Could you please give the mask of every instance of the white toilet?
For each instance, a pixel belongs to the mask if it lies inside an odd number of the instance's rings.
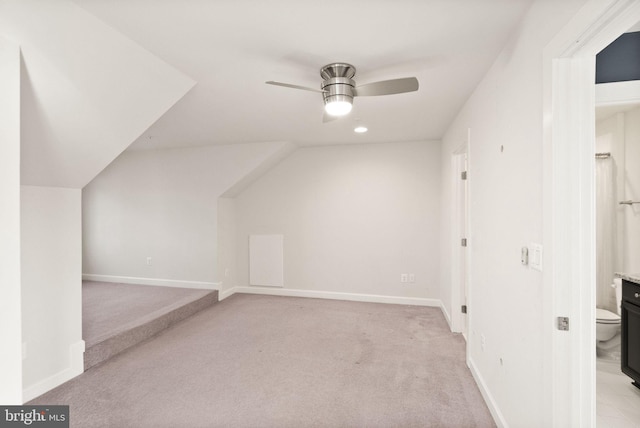
[[[596,337],[597,341],[596,346],[598,355],[610,354],[612,351],[619,354],[621,317],[620,316],[621,310],[622,280],[617,277],[611,287],[615,288],[617,314],[601,308],[596,308]]]

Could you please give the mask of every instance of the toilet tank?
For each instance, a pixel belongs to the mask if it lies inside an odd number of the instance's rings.
[[[622,279],[620,278],[614,278],[614,280],[612,286],[615,290],[616,306],[616,308],[618,315],[621,315],[621,311],[622,289]]]

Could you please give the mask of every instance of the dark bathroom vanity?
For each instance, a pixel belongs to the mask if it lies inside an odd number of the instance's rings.
[[[640,389],[640,274],[638,275],[619,275],[623,278],[622,285],[622,293],[621,330],[622,334],[621,353],[621,366],[622,372],[634,380],[633,384]]]

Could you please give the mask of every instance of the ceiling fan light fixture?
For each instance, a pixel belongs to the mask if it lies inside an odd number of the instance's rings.
[[[330,101],[325,104],[325,110],[328,115],[333,116],[343,116],[349,114],[352,109],[352,105],[349,101],[343,100],[337,100],[333,101]]]
[[[322,93],[325,109],[325,114],[323,122],[328,122],[334,118],[344,116],[351,113],[354,96],[370,96],[389,95],[417,91],[419,87],[418,81],[415,77],[394,79],[369,83],[358,87],[353,79],[356,73],[356,68],[352,64],[338,62],[329,64],[321,68],[320,73],[323,80],[319,90],[314,88],[272,81],[267,81],[268,84],[296,89]]]

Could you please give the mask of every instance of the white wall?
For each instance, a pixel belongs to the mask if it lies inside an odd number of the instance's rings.
[[[239,194],[235,202],[237,242],[237,286],[248,287],[248,237],[252,234],[284,234],[284,285],[286,289],[325,293],[345,293],[423,299],[438,298],[440,203],[440,142],[414,142],[301,148]],[[415,283],[400,283],[400,273],[415,273]]]
[[[640,201],[640,109],[635,109],[625,113],[625,141],[624,200]],[[622,268],[624,272],[640,272],[640,228],[640,203],[632,206],[624,206],[624,229],[625,233],[622,234],[623,242],[623,264]]]
[[[610,160],[596,160],[596,177],[598,173],[598,162],[604,162],[611,161],[613,166],[613,185],[615,209],[614,219],[614,235],[609,237],[599,235],[599,225],[604,221],[609,221],[606,213],[599,211],[600,207],[596,199],[596,260],[601,251],[607,251],[606,248],[611,248],[612,263],[611,270],[607,269],[607,265],[596,262],[596,306],[614,312],[618,311],[613,288],[609,286],[613,280],[613,272],[623,272],[623,245],[627,238],[624,225],[627,207],[617,203],[624,200],[625,188],[625,114],[621,112],[596,122],[595,139],[595,153],[610,153]],[[604,217],[598,220],[601,214]]]
[[[237,282],[236,278],[237,272],[237,243],[235,198],[221,197],[218,200],[218,216],[217,220],[218,228],[217,234],[218,254],[218,269],[221,294],[220,294],[221,299],[227,297],[227,291],[234,287]]]
[[[20,51],[18,46],[0,37],[0,102],[0,175],[0,249],[0,289],[2,293],[0,300],[0,372],[0,403],[17,405],[22,403],[21,299],[20,288],[21,284],[20,271]]]
[[[170,285],[195,285],[212,286],[219,280],[217,270],[217,199],[228,189],[240,181],[263,163],[289,149],[290,145],[283,143],[256,143],[195,148],[143,151],[126,151],[83,189],[83,274],[109,276],[136,282],[146,279],[165,281]],[[152,258],[151,265],[147,265],[147,256]]]
[[[616,241],[616,252],[614,271],[631,273],[640,271],[640,244],[637,238],[640,234],[640,205],[617,205],[618,201],[629,200],[640,201],[640,169],[636,167],[640,161],[640,107],[631,110],[618,113],[598,121],[596,125],[596,152],[611,152],[615,167],[616,209],[617,214],[616,219],[617,228]],[[614,308],[613,300],[609,305]]]
[[[84,348],[82,340],[81,261],[81,190],[47,187],[21,186],[22,323],[23,327],[22,339],[26,347],[26,358],[23,363],[24,400],[29,400],[83,372],[82,355]]]
[[[469,317],[468,360],[498,422],[507,426],[530,427],[542,426],[551,409],[544,408],[543,371],[543,330],[548,321],[543,320],[542,273],[520,265],[521,248],[532,242],[542,243],[542,180],[543,176],[542,147],[543,48],[576,12],[583,0],[558,2],[534,1],[517,31],[449,128],[444,136],[442,158],[443,207],[442,240],[449,240],[449,245],[442,245],[443,293],[450,292],[451,274],[451,214],[451,155],[466,139],[470,127],[469,180],[469,207],[470,223],[469,246]]]

